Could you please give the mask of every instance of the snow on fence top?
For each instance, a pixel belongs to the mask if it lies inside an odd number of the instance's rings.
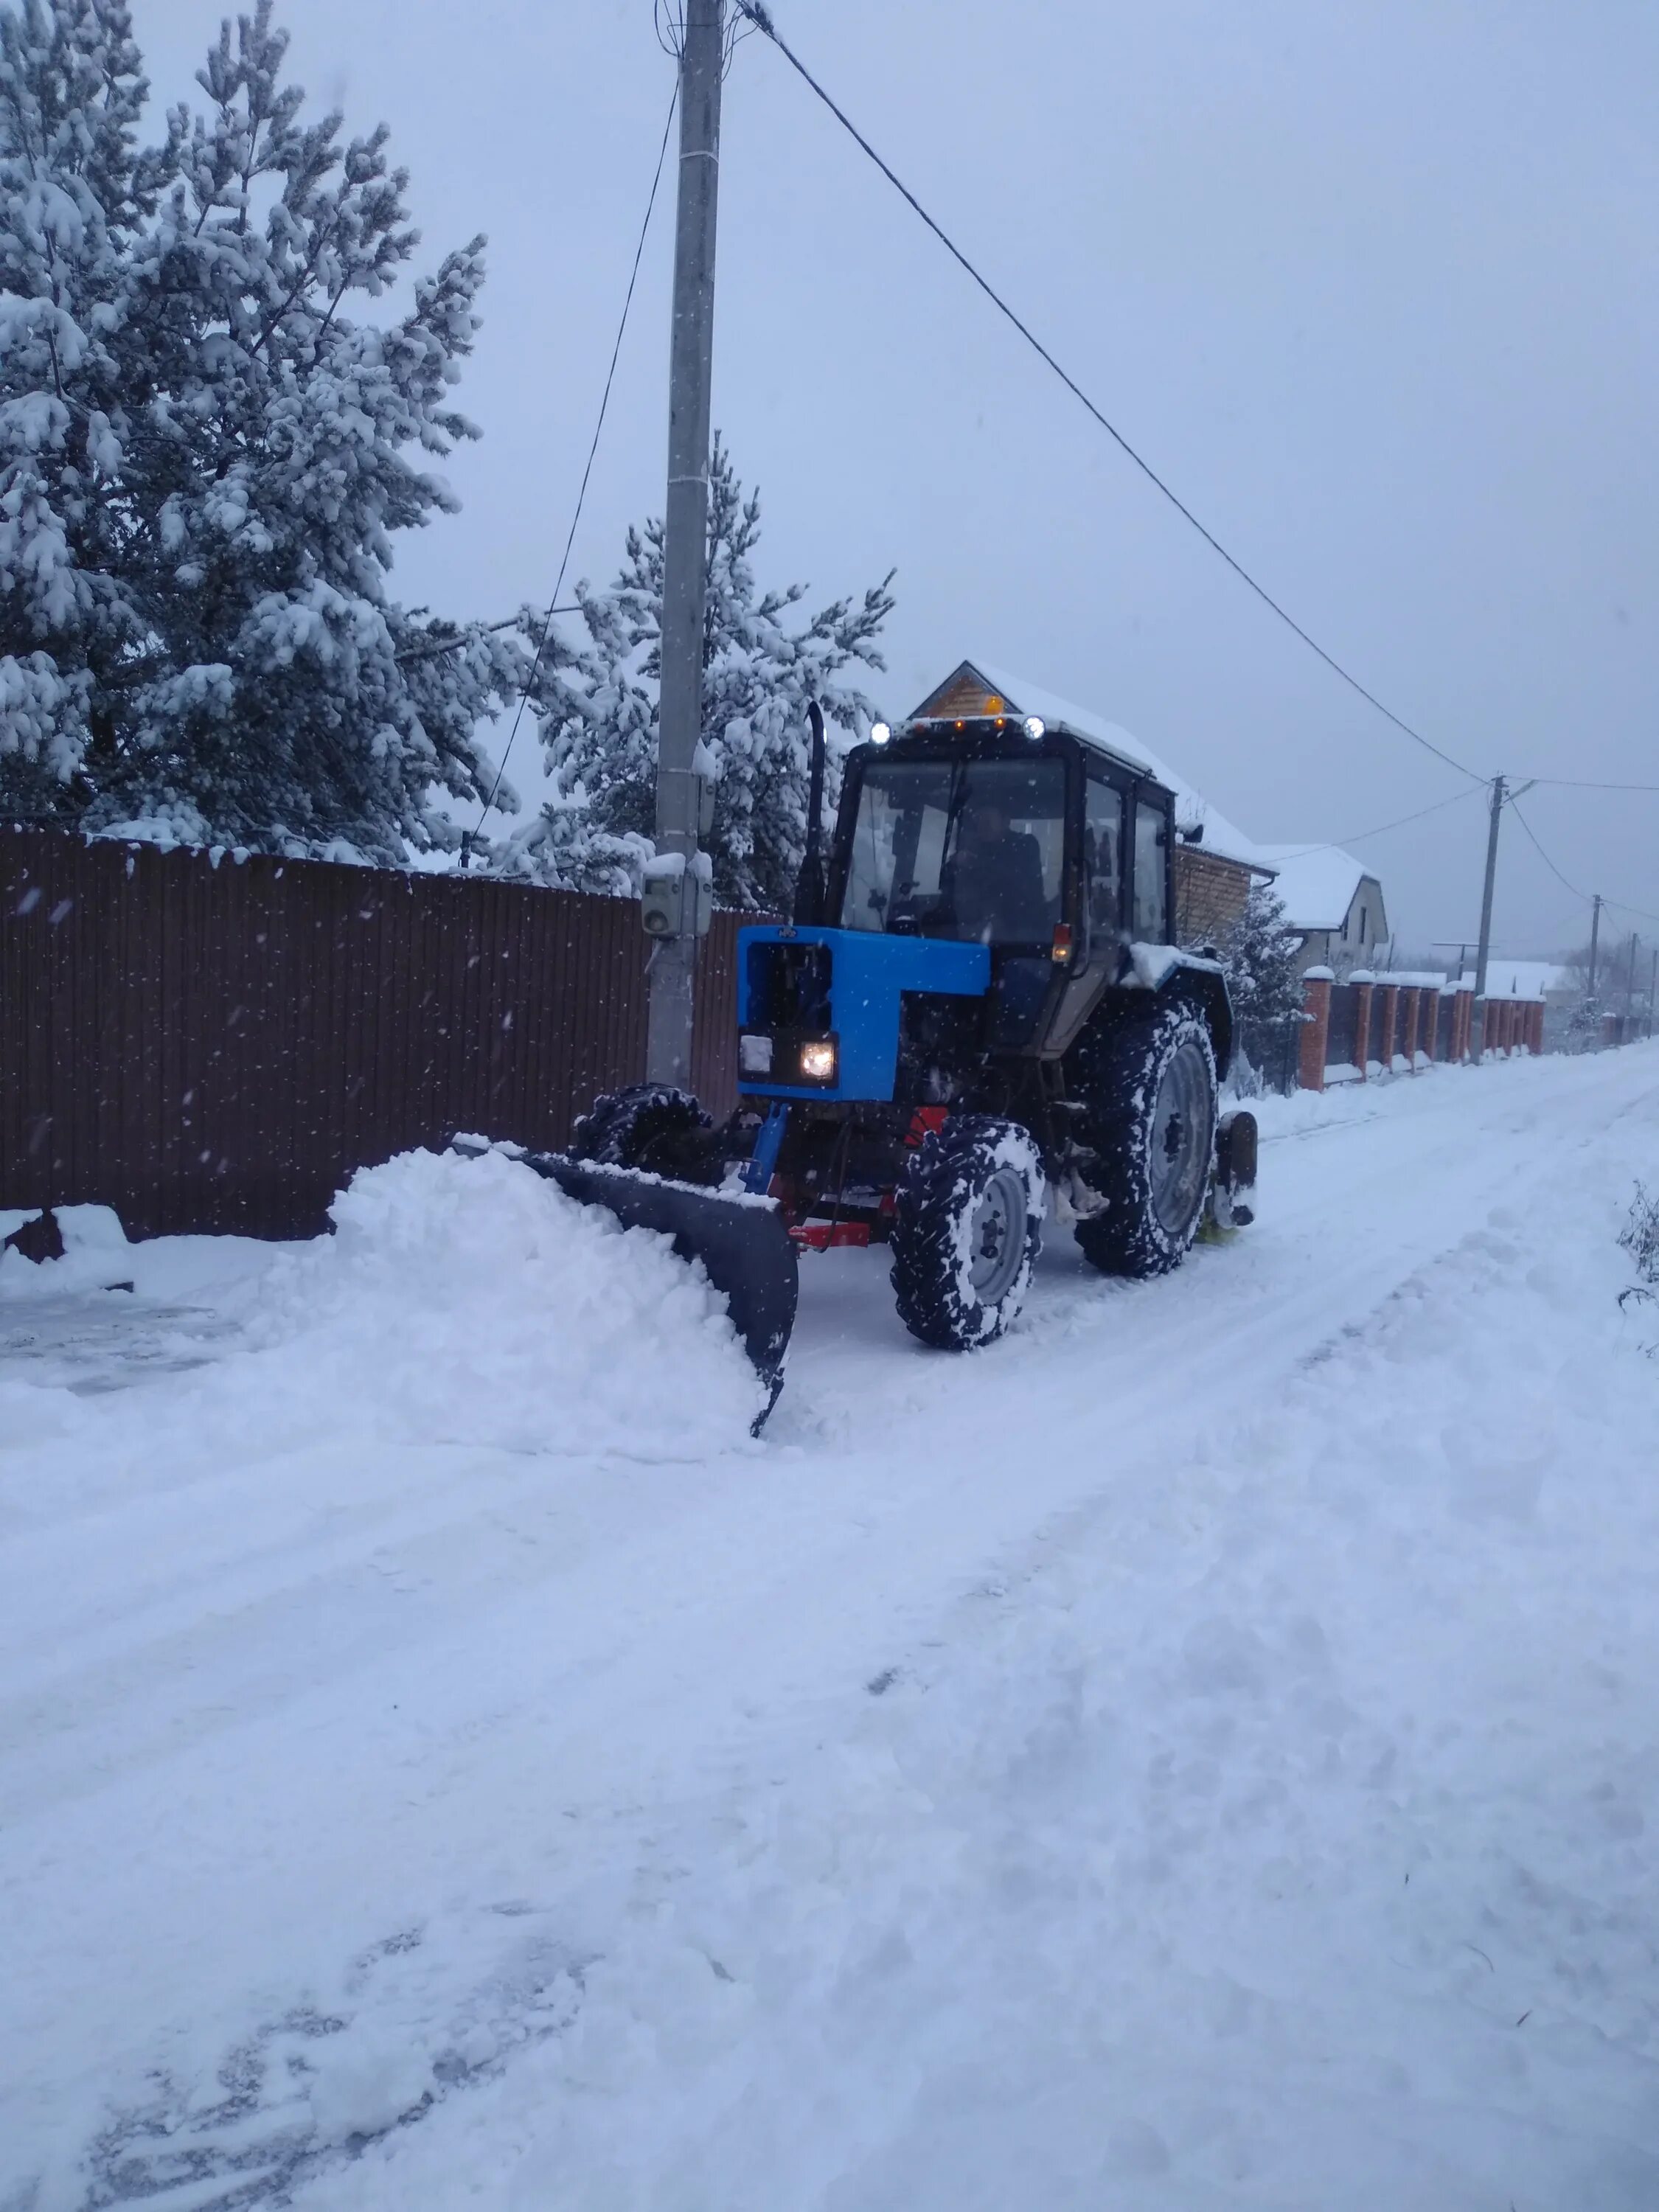
[[[1440,971],[1376,971],[1354,969],[1346,979],[1351,984],[1363,984],[1380,988],[1395,988],[1437,990],[1443,994],[1455,994],[1458,990],[1470,988],[1468,983],[1460,984]]]

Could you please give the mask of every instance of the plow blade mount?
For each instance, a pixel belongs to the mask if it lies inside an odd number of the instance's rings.
[[[523,1163],[555,1182],[578,1202],[605,1206],[627,1227],[641,1227],[667,1234],[682,1260],[701,1261],[713,1286],[726,1297],[731,1322],[768,1391],[766,1404],[753,1426],[757,1432],[781,1392],[786,1354],[794,1323],[798,1294],[798,1260],[782,1215],[770,1200],[724,1194],[635,1170],[572,1158],[565,1154],[526,1152]]]

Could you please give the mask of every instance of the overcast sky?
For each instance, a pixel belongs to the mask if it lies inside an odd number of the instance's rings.
[[[775,0],[779,27],[934,212],[1155,467],[1310,631],[1407,720],[1478,771],[1659,781],[1659,9],[1646,0]],[[883,708],[902,714],[963,655],[981,654],[1128,726],[1262,842],[1340,840],[1455,793],[1460,781],[1356,699],[1231,575],[992,310],[763,40],[742,44],[725,90],[714,416],[765,503],[764,575],[830,598],[898,569]],[[449,466],[465,508],[399,552],[398,592],[459,615],[498,616],[552,589],[673,81],[647,0],[286,0],[294,75],[357,130],[387,120],[431,261],[479,229],[490,238],[484,329],[459,399],[485,435]],[[597,580],[615,568],[625,524],[662,506],[672,153],[573,566]],[[1474,932],[1486,824],[1479,795],[1358,848],[1382,877],[1397,931],[1416,945]],[[1659,913],[1659,798],[1537,790],[1523,808],[1568,879]],[[1495,937],[1507,950],[1550,949],[1583,934],[1576,903],[1512,825],[1506,832]],[[184,94],[220,12],[195,0],[132,0],[158,105]],[[539,778],[525,735],[510,771],[529,789]]]

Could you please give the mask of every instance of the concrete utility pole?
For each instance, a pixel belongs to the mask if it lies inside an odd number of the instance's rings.
[[[1627,1026],[1632,1018],[1634,1004],[1634,979],[1638,939],[1637,933],[1632,930],[1628,957],[1625,1013]]]
[[[1481,1049],[1484,1053],[1486,1044],[1485,1009],[1496,872],[1501,815],[1505,798],[1505,777],[1499,774],[1492,779],[1488,845],[1486,863],[1474,996],[1476,1004],[1481,1007]]]
[[[1602,903],[1601,895],[1596,894],[1592,898],[1592,933],[1589,951],[1589,968],[1587,996],[1592,1001],[1595,997],[1598,961],[1600,918]]]
[[[656,941],[649,972],[647,1071],[649,1080],[687,1085],[690,1074],[694,970],[698,933],[708,927],[707,863],[699,852],[702,788],[695,762],[701,737],[719,134],[723,64],[725,0],[685,0],[680,59],[680,157],[673,290],[656,816],[659,866],[647,869],[644,922]]]

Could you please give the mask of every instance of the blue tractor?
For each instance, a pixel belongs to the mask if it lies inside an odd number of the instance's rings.
[[[570,1154],[532,1162],[578,1195],[674,1234],[681,1250],[704,1261],[775,1397],[794,1310],[799,1249],[884,1243],[900,1319],[926,1345],[959,1351],[992,1342],[1020,1311],[1047,1217],[1071,1229],[1087,1259],[1107,1273],[1149,1278],[1177,1266],[1205,1222],[1239,1227],[1253,1214],[1256,1133],[1251,1115],[1219,1113],[1218,1085],[1231,1055],[1233,1018],[1219,961],[1173,947],[1172,794],[1136,762],[1079,729],[1018,714],[990,693],[892,730],[879,723],[848,759],[827,871],[817,849],[823,757],[823,721],[813,710],[813,804],[794,919],[738,933],[738,1109],[720,1127],[687,1091],[646,1084],[600,1098],[578,1124]]]

